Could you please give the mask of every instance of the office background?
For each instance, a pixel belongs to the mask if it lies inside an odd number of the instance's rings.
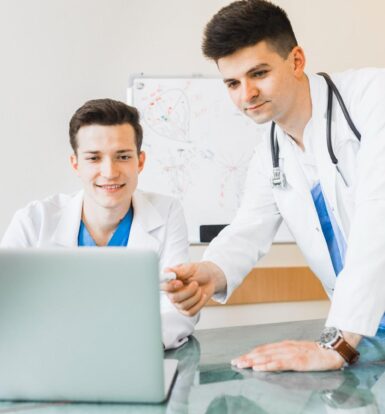
[[[176,76],[193,74],[216,75],[216,66],[202,57],[200,47],[203,27],[214,13],[230,1],[220,0],[165,0],[161,1],[139,0],[0,0],[0,48],[1,54],[0,77],[0,115],[1,137],[0,166],[1,196],[0,235],[2,235],[15,210],[33,199],[40,199],[53,193],[75,191],[80,187],[69,165],[68,122],[74,111],[88,99],[107,97],[125,100],[129,74],[141,72],[150,75]],[[383,21],[385,2],[381,0],[275,0],[288,12],[299,42],[305,49],[308,61],[308,71],[335,71],[368,66],[385,66],[384,44],[385,28]],[[281,248],[272,261],[301,259],[300,255]],[[200,252],[193,252],[193,258],[199,257]]]

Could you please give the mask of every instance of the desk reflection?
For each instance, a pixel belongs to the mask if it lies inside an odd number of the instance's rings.
[[[192,387],[200,358],[200,346],[197,338],[191,337],[189,341],[179,349],[165,352],[165,358],[178,359],[178,374],[169,399],[165,404],[99,404],[77,403],[73,404],[69,403],[18,403],[6,402],[0,403],[0,413],[16,413],[68,414],[129,414],[134,413],[142,414],[149,413],[154,414],[187,413],[188,391]]]
[[[219,363],[212,365],[206,364],[200,367],[199,385],[194,385],[191,390],[189,398],[189,413],[217,414],[236,413],[283,413],[287,414],[308,413],[332,413],[367,414],[385,412],[385,332],[378,334],[376,338],[365,338],[360,345],[361,358],[359,364],[341,371],[298,373],[294,372],[262,373],[249,370],[242,370],[232,367],[226,363]]]
[[[199,331],[183,347],[165,353],[165,358],[174,358],[179,360],[178,375],[168,401],[163,404],[83,404],[57,403],[53,404],[0,402],[0,413],[85,414],[128,414],[133,413],[200,414],[261,413],[265,414],[334,413],[360,414],[385,413],[385,332],[379,333],[376,338],[365,338],[360,345],[361,358],[357,364],[342,371],[298,373],[294,372],[264,373],[238,369],[230,366],[230,360],[253,346],[266,342],[272,342],[287,338],[297,339],[316,339],[325,322],[321,320],[227,328]]]

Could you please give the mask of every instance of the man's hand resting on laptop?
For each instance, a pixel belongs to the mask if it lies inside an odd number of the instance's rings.
[[[215,293],[225,291],[226,287],[226,279],[224,273],[218,266],[211,262],[201,262],[197,263],[184,264],[174,267],[166,269],[167,272],[175,272],[177,279],[162,284],[160,289],[166,292],[170,300],[184,315],[193,316],[198,313],[211,297]]]

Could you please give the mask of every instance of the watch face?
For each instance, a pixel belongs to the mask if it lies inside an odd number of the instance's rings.
[[[325,327],[321,334],[320,341],[320,342],[325,345],[330,345],[334,343],[338,338],[339,336],[339,332],[337,328],[333,327]]]

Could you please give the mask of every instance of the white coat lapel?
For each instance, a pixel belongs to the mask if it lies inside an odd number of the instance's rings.
[[[63,208],[61,216],[56,229],[52,237],[51,241],[53,245],[65,247],[76,247],[78,244],[78,237],[79,229],[81,218],[83,202],[84,192],[80,191],[69,201],[67,205]]]
[[[281,164],[288,183],[287,189],[278,189],[274,190],[274,195],[280,210],[282,216],[286,221],[298,245],[305,255],[312,270],[317,274],[322,276],[322,283],[328,291],[330,293],[335,281],[334,273],[327,245],[323,235],[319,219],[307,180],[292,147],[291,142],[286,142],[283,147]]]
[[[295,236],[297,236],[297,243],[304,252],[313,270],[319,275],[323,275],[322,280],[324,286],[330,290],[335,282],[334,272],[326,242],[322,232],[318,216],[311,193],[310,187],[302,168],[294,151],[293,145],[288,140],[289,138],[279,129],[278,141],[281,149],[280,154],[280,165],[285,173],[288,184],[287,190],[275,190],[274,193],[282,215],[287,221]],[[326,150],[326,154],[328,154],[326,145],[324,129],[326,124],[323,122],[321,128],[321,134],[315,133],[313,139],[322,136],[323,141],[315,144],[315,148],[320,147]],[[329,178],[331,183],[334,183],[335,171],[332,164],[332,171],[329,171]],[[318,131],[319,123],[313,125],[313,131]],[[329,164],[325,164],[325,159],[322,164],[322,168],[330,168]],[[333,190],[335,188],[328,182],[328,187]],[[320,163],[316,156],[316,161],[319,166]],[[314,255],[314,250],[319,253]],[[313,107],[319,105],[316,103]]]
[[[341,230],[344,230],[338,213],[336,188],[337,170],[330,157],[327,145],[326,133],[327,125],[326,111],[327,107],[327,85],[322,77],[313,75],[309,78],[310,80],[311,95],[313,104],[313,114],[312,116],[314,124],[314,152],[319,172],[320,181],[324,195],[333,212],[335,218]],[[332,117],[332,141],[334,141],[333,133],[336,134],[336,123]],[[333,105],[338,105],[334,100]]]
[[[160,241],[155,236],[155,231],[166,224],[164,219],[145,195],[141,191],[136,191],[133,196],[133,202],[134,216],[127,248],[148,248],[158,252],[160,247]]]
[[[307,180],[294,152],[293,146],[288,140],[290,139],[280,128],[278,134],[278,139],[280,150],[280,165],[282,169],[286,176],[286,180],[296,193],[308,203],[313,203]]]
[[[278,128],[278,140],[280,148],[280,165],[286,177],[288,189],[284,190],[278,189],[274,190],[275,196],[283,216],[285,217],[285,213],[289,211],[289,216],[293,210],[298,212],[305,210],[307,215],[317,222],[318,218],[314,205],[308,182],[296,156],[294,150],[292,143],[288,141],[290,138],[286,136],[282,130]],[[286,193],[291,190],[295,191],[292,197]],[[293,205],[294,203],[298,205]]]

